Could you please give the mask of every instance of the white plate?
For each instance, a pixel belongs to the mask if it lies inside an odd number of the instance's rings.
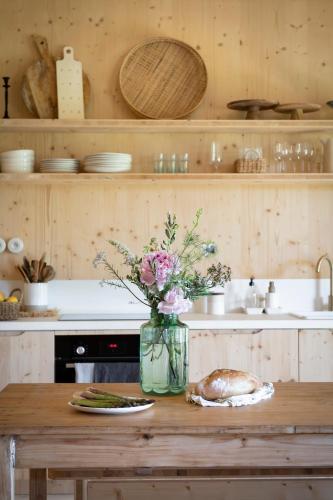
[[[109,153],[99,153],[91,155],[88,155],[84,158],[88,159],[95,158],[108,158],[121,157],[125,157],[127,158],[132,156],[131,154],[125,153],[121,153],[111,152]]]
[[[131,170],[131,169],[130,165],[129,167],[118,166],[120,167],[90,167],[92,168],[86,167],[84,168],[84,172],[91,173],[110,173],[123,172],[127,172]]]
[[[111,415],[135,413],[138,412],[143,411],[152,407],[154,403],[133,407],[123,408],[98,408],[86,407],[74,405],[69,401],[68,405],[76,410],[86,413],[104,414]]]

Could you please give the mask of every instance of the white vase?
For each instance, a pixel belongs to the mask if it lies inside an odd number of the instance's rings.
[[[48,283],[24,283],[24,291],[23,295],[24,297],[24,302],[25,308],[29,311],[42,311],[47,310],[48,304]]]

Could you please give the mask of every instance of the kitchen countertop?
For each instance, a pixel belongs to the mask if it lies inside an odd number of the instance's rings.
[[[213,330],[238,329],[333,329],[333,319],[315,319],[311,320],[299,318],[290,314],[268,315],[263,314],[257,315],[248,315],[241,313],[228,313],[222,316],[198,314],[190,314],[182,316],[182,320],[187,323],[191,330]],[[0,332],[7,332],[30,331],[78,331],[91,330],[95,331],[100,330],[138,330],[145,320],[123,320],[81,321],[63,321],[47,318],[23,318],[15,321],[0,321]]]

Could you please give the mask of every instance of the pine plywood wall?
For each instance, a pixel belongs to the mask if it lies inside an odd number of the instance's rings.
[[[250,97],[277,99],[281,101],[306,100],[323,104],[332,97],[333,63],[333,39],[331,24],[333,4],[330,0],[100,0],[29,0],[3,0],[0,5],[0,74],[11,76],[10,117],[30,117],[20,97],[21,75],[37,56],[29,35],[36,33],[46,36],[52,53],[59,58],[64,45],[72,45],[91,82],[92,96],[87,118],[133,118],[133,114],[122,101],[117,82],[121,61],[132,46],[150,36],[167,35],[187,42],[200,52],[207,66],[209,81],[207,92],[201,106],[193,113],[192,118],[240,118],[242,114],[226,109],[229,100]],[[26,244],[26,254],[37,257],[45,250],[56,268],[58,278],[98,278],[102,274],[93,269],[91,262],[97,250],[105,247],[105,240],[112,236],[125,241],[137,252],[152,234],[161,234],[161,225],[167,210],[178,212],[181,223],[188,224],[197,208],[204,207],[203,233],[217,240],[224,261],[231,265],[234,277],[246,277],[253,272],[258,277],[315,277],[314,264],[320,254],[326,251],[333,253],[333,236],[330,230],[333,211],[332,188],[307,186],[277,186],[197,185],[177,183],[120,184],[67,186],[0,185],[0,237],[22,236]],[[222,142],[225,156],[223,171],[230,171],[240,145],[263,145],[268,156],[272,144],[278,137],[271,135],[211,134],[100,134],[3,133],[0,137],[0,151],[21,147],[36,149],[37,158],[74,156],[82,159],[88,153],[109,150],[128,151],[134,155],[134,171],[151,171],[153,152],[190,152],[192,171],[208,171],[209,144],[214,138]],[[13,265],[18,259],[7,253],[0,255],[0,277],[17,278]],[[333,111],[324,106],[314,117],[333,118]],[[266,112],[265,117],[277,117],[276,113]]]

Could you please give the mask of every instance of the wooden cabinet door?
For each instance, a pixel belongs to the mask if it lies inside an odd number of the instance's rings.
[[[300,330],[299,335],[299,369],[300,381],[305,382],[333,382],[333,330]]]
[[[298,381],[298,330],[208,330],[204,331],[190,331],[189,364],[189,378],[191,382],[196,382],[217,368],[230,368],[253,372],[265,381]]]
[[[54,382],[54,332],[36,332],[30,331],[17,334],[7,333],[0,334],[0,391],[9,383],[27,383],[50,382]]]

